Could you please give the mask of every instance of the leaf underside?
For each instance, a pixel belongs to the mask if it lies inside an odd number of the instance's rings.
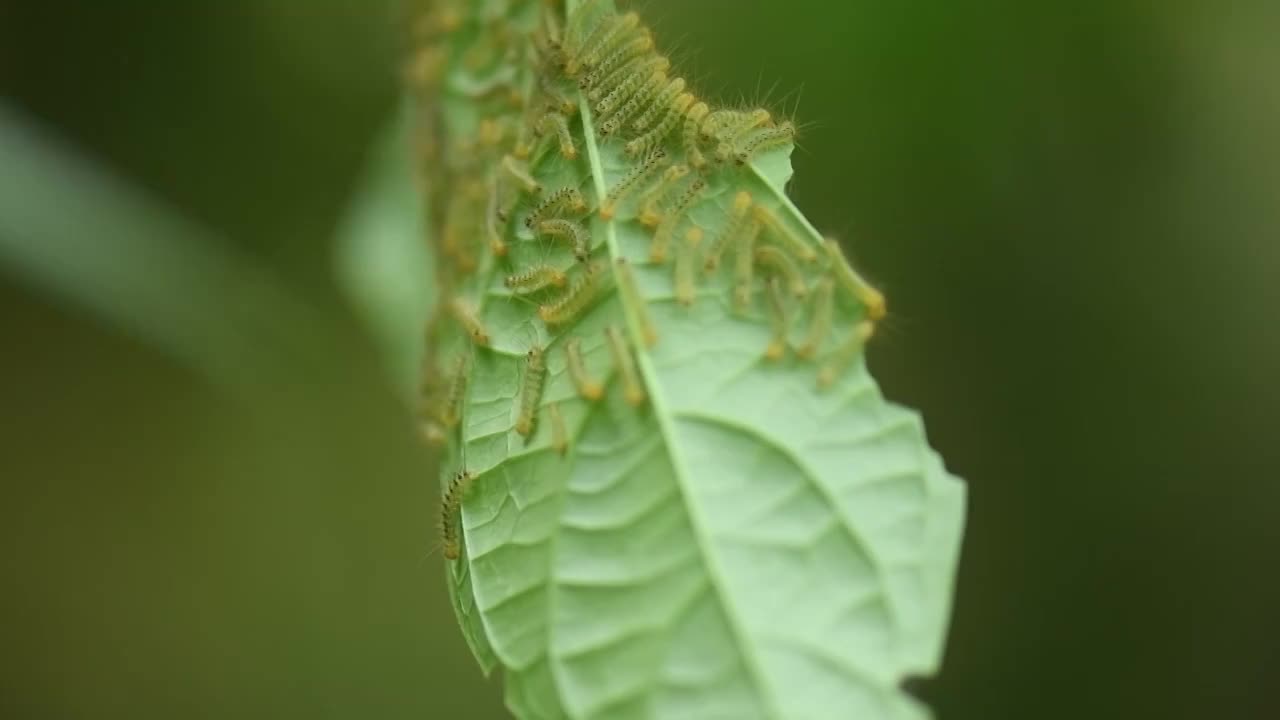
[[[862,306],[843,297],[836,305],[830,340],[817,360],[764,358],[772,327],[761,291],[746,311],[734,308],[734,271],[699,272],[696,299],[690,307],[677,302],[671,263],[650,262],[652,234],[628,204],[608,223],[593,212],[582,221],[608,274],[622,257],[632,266],[643,308],[616,290],[614,277],[588,311],[562,328],[547,327],[537,316],[538,301],[512,295],[502,278],[538,262],[577,272],[573,253],[561,243],[533,237],[519,220],[533,201],[524,199],[500,231],[510,250],[504,259],[476,251],[474,268],[441,263],[448,294],[438,307],[460,298],[476,309],[490,341],[480,348],[447,320],[428,337],[433,368],[447,368],[460,353],[469,358],[459,422],[445,433],[443,475],[465,468],[474,477],[457,516],[461,558],[446,565],[459,624],[483,670],[503,669],[508,707],[520,718],[787,718],[923,718],[928,711],[899,687],[904,678],[936,671],[944,640],[964,513],[965,491],[928,446],[917,414],[885,402],[860,356],[825,390],[814,383],[818,365],[868,314]],[[449,155],[495,113],[492,86],[499,81],[533,94],[536,67],[510,63],[505,49],[490,64],[474,60],[493,40],[485,35],[500,23],[507,44],[539,27],[542,2],[445,3],[457,15],[446,22],[432,123],[423,122],[445,160],[432,179],[443,219],[435,239],[438,256],[449,233],[483,236],[483,216],[465,223],[446,209],[471,184],[492,190],[500,151],[450,163]],[[746,168],[724,167],[705,173],[707,185],[683,222],[713,239],[726,227],[736,195],[745,190],[820,251],[822,241],[787,198],[791,144],[758,154]],[[618,140],[599,141],[591,101],[566,83],[579,108],[571,128],[580,153],[571,160],[554,151],[533,156],[531,171],[544,188],[579,187],[593,210],[635,163]],[[544,348],[547,368],[534,433],[527,439],[516,433],[528,350]],[[626,334],[648,400],[637,407],[604,339],[610,325]],[[566,367],[564,345],[579,341],[588,373],[605,383],[605,396],[596,402],[581,397]],[[810,310],[796,302],[789,329],[792,348],[804,342]],[[568,433],[567,452],[560,454],[545,408],[556,404]],[[659,331],[656,345],[645,344],[645,315]],[[812,287],[825,271],[817,264],[803,269]],[[465,212],[488,212],[493,203],[480,199]],[[611,14],[612,2],[597,2],[588,10]]]

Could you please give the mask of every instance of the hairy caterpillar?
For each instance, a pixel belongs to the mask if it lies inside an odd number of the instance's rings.
[[[550,445],[552,450],[563,456],[567,454],[569,447],[568,431],[558,403],[551,403],[548,407],[548,416],[551,426],[551,440]]]
[[[596,113],[605,113],[618,106],[622,102],[655,72],[667,72],[671,66],[670,60],[663,55],[635,57],[603,80],[588,93],[589,100],[595,104]],[[607,98],[611,98],[607,104],[603,101]]]
[[[581,69],[592,67],[600,62],[603,55],[611,50],[620,39],[624,39],[640,25],[637,13],[631,12],[621,16],[611,16],[605,19],[584,45],[580,54],[576,57],[570,58],[565,67],[565,74],[570,77],[575,77]]]
[[[770,312],[770,320],[772,336],[765,352],[766,359],[775,361],[780,360],[785,356],[790,332],[789,318],[780,284],[777,277],[772,277],[767,284],[767,294]]]
[[[544,351],[537,346],[528,351],[526,358],[526,365],[521,392],[520,409],[515,428],[517,433],[527,438],[531,435],[536,426],[537,412],[540,402],[546,374]]]
[[[454,298],[450,303],[451,312],[460,325],[464,328],[475,344],[484,346],[490,344],[490,337],[473,309],[460,298]]]
[[[464,470],[457,473],[450,480],[442,497],[440,524],[442,555],[449,560],[457,560],[460,556],[460,536],[457,518],[463,501],[472,484],[474,477],[472,473]]]
[[[590,401],[596,401],[603,397],[604,391],[603,385],[591,377],[587,369],[581,351],[581,342],[579,338],[572,338],[567,342],[565,349],[567,369],[578,393],[584,398]]]
[[[501,166],[506,175],[513,180],[528,194],[537,195],[542,192],[542,185],[530,175],[528,168],[520,161],[510,154],[502,159]]]
[[[590,89],[620,66],[624,66],[627,62],[652,50],[654,46],[652,35],[647,28],[642,28],[639,36],[625,43],[602,60],[586,75],[579,82],[580,89],[585,91]]]
[[[504,281],[505,286],[517,294],[530,294],[538,292],[549,287],[563,287],[566,283],[566,275],[557,268],[547,265],[538,265],[520,272],[506,277]]]
[[[659,92],[667,83],[667,72],[658,70],[654,72],[626,102],[603,121],[598,132],[602,138],[607,138],[619,130],[623,124],[645,105],[654,94]]]
[[[568,125],[566,117],[558,112],[551,112],[544,115],[538,123],[538,130],[541,135],[554,131],[554,137],[558,138],[560,153],[565,159],[572,160],[577,158],[578,152]]]
[[[684,93],[686,82],[681,76],[671,80],[657,92],[649,106],[632,124],[632,129],[636,132],[643,132],[656,120],[668,110],[674,101]]]
[[[863,351],[866,344],[874,334],[875,325],[869,321],[864,321],[858,324],[850,338],[845,341],[834,353],[825,365],[819,371],[817,382],[819,389],[824,389],[831,386],[846,371],[848,367]]]
[[[663,148],[658,148],[647,156],[643,161],[631,168],[628,172],[609,192],[599,211],[600,217],[606,220],[611,220],[616,213],[617,204],[623,200],[637,185],[643,182],[655,171],[667,162],[667,153]]]
[[[700,133],[703,141],[708,142],[718,141],[722,144],[727,141],[731,141],[741,130],[755,127],[770,121],[771,115],[761,108],[753,111],[721,110],[710,113],[703,123]]]
[[[575,256],[580,262],[585,262],[589,259],[591,247],[591,236],[587,229],[573,221],[562,219],[543,220],[538,225],[538,234],[570,241]]]
[[[696,169],[702,169],[707,163],[698,145],[700,125],[711,109],[705,102],[699,102],[686,113],[682,139],[683,146],[688,156],[689,164]]]
[[[746,165],[755,154],[762,151],[792,142],[795,136],[795,126],[789,122],[784,122],[777,128],[769,128],[758,131],[749,137],[739,146],[734,156],[735,160],[739,166]]]
[[[797,351],[798,356],[806,359],[814,357],[820,350],[823,342],[831,330],[834,307],[834,281],[827,275],[819,283],[815,292],[809,330],[804,343]]]
[[[761,266],[769,268],[774,272],[786,279],[789,291],[795,298],[802,298],[807,295],[808,289],[803,275],[799,268],[789,254],[778,248],[766,245],[756,248],[755,253],[755,263]]]
[[[525,220],[526,227],[532,230],[536,228],[543,219],[551,212],[564,209],[577,213],[585,211],[587,206],[583,197],[578,189],[566,187],[555,191],[537,204]]]
[[[631,350],[621,332],[616,326],[610,326],[605,329],[606,339],[616,367],[622,379],[624,392],[624,400],[634,408],[643,405],[647,397],[635,366],[634,360],[631,354]]]
[[[655,346],[659,339],[656,327],[648,311],[648,307],[640,293],[630,266],[625,258],[618,258],[615,263],[616,267],[617,284],[626,304],[635,309],[636,315],[639,321],[646,346],[651,347]]]
[[[708,272],[712,272],[717,269],[724,251],[737,239],[741,237],[753,202],[752,196],[746,191],[739,191],[735,197],[725,229],[717,238],[713,244],[704,262],[704,269]]]
[[[696,101],[691,93],[681,93],[671,104],[658,124],[640,136],[627,143],[624,147],[624,152],[629,156],[635,157],[646,153],[663,142],[679,122],[690,105]]]
[[[865,308],[868,319],[874,322],[881,320],[887,312],[886,302],[883,294],[860,276],[844,256],[838,243],[829,237],[824,244],[830,261],[840,282]]]
[[[756,205],[752,211],[755,218],[768,232],[769,236],[781,240],[791,252],[805,262],[813,262],[817,260],[817,254],[813,247],[802,237],[796,233],[772,211],[761,205]]]
[[[706,183],[702,177],[696,177],[678,200],[664,216],[658,227],[651,244],[650,259],[655,262],[665,262],[667,248],[678,224],[688,209],[697,199],[705,187]]]
[[[556,326],[566,324],[576,319],[588,308],[598,295],[601,283],[602,269],[597,263],[593,263],[585,268],[583,272],[571,285],[564,295],[550,303],[542,305],[538,308],[538,315],[547,325]]]
[[[458,426],[461,421],[462,411],[469,374],[469,355],[465,353],[460,353],[455,361],[453,369],[449,376],[445,400],[440,413],[440,420],[446,427],[453,428]]]
[[[681,164],[672,166],[665,171],[659,180],[641,194],[640,201],[641,210],[640,220],[643,225],[650,227],[655,227],[660,223],[662,216],[659,206],[673,187],[678,182],[689,174],[689,167]]]
[[[721,143],[717,149],[717,159],[725,163],[736,156],[737,147],[744,136],[756,128],[769,123],[771,119],[771,114],[762,109],[740,114],[730,119],[722,124],[718,134]]]
[[[688,230],[683,242],[678,244],[674,273],[675,296],[678,302],[686,307],[693,304],[696,293],[696,274],[694,266],[696,261],[696,250],[703,238],[703,231],[699,228],[695,227]]]

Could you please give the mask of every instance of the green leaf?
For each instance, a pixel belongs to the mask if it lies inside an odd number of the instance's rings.
[[[905,677],[933,673],[940,662],[964,514],[964,488],[928,446],[917,414],[885,402],[860,355],[823,390],[817,373],[872,317],[864,306],[842,292],[815,359],[766,359],[773,327],[759,288],[745,311],[735,306],[733,269],[699,275],[696,299],[688,308],[677,302],[671,264],[650,261],[652,234],[628,208],[608,223],[593,213],[587,227],[610,278],[593,307],[564,327],[546,326],[536,312],[537,303],[514,295],[502,284],[505,275],[544,261],[578,274],[569,249],[531,237],[519,222],[500,228],[511,255],[500,259],[487,254],[480,232],[489,203],[467,201],[469,186],[494,186],[499,155],[488,155],[478,138],[481,119],[510,118],[485,87],[484,52],[502,43],[486,34],[500,24],[506,36],[532,29],[530,3],[514,2],[499,23],[476,7],[448,36],[434,114],[442,125],[444,165],[435,181],[451,206],[437,230],[438,260],[453,268],[446,299],[476,306],[489,343],[472,349],[470,335],[446,319],[436,337],[438,368],[459,355],[469,357],[458,428],[444,449],[444,475],[466,468],[474,478],[460,510],[462,556],[448,573],[463,629],[487,672],[494,658],[504,668],[508,706],[520,718],[832,718],[921,718],[928,711],[899,688]],[[716,167],[686,220],[712,239],[726,229],[736,194],[745,191],[821,256],[824,243],[784,194],[791,175],[790,144],[755,157],[748,168]],[[543,188],[578,187],[597,204],[634,164],[617,141],[599,142],[590,102],[574,90],[580,113],[571,128],[580,158],[536,154],[531,170]],[[532,437],[516,433],[526,388],[526,352],[544,348],[547,367]],[[604,339],[607,326],[624,330],[648,399],[637,407]],[[579,394],[563,354],[571,338],[580,343],[589,374],[607,382],[605,398],[595,403]],[[793,301],[787,330],[790,347],[803,345],[816,314],[810,302]],[[490,74],[531,94],[538,67],[502,62]],[[570,436],[566,455],[558,453],[548,407],[556,405]],[[837,267],[821,261],[801,268],[809,292]],[[639,296],[619,293],[618,258],[632,266]],[[649,347],[647,321],[657,330],[658,342]],[[458,237],[476,241],[458,253]],[[611,1],[592,6],[612,14]]]

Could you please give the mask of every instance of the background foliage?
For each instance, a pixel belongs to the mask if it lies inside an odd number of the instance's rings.
[[[853,236],[860,264],[888,289],[897,324],[875,343],[870,362],[889,396],[924,412],[933,443],[970,485],[971,509],[945,675],[920,687],[942,718],[1274,717],[1280,657],[1280,579],[1269,567],[1280,544],[1278,449],[1265,435],[1280,417],[1280,339],[1271,316],[1279,304],[1280,104],[1275,10],[1269,3],[1008,2],[652,2],[646,16],[690,51],[686,64],[727,98],[801,86],[799,118],[812,122],[797,156],[796,201],[818,225]],[[0,310],[4,323],[3,572],[10,586],[0,604],[10,623],[0,708],[15,717],[263,716],[500,717],[500,693],[478,677],[454,626],[430,544],[434,489],[368,333],[337,290],[331,248],[370,144],[396,106],[394,3],[155,3],[136,1],[0,7],[0,94],[91,158],[217,232],[209,242],[274,278],[303,309],[257,336],[253,347],[299,344],[306,352],[253,358],[250,390],[229,391],[119,328],[1,269]],[[149,255],[130,258],[141,273],[166,273],[166,264]],[[788,38],[788,53],[758,51],[777,32]],[[41,184],[26,190],[56,197],[63,188]]]

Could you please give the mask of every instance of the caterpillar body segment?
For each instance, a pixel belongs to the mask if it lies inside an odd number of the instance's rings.
[[[581,262],[585,262],[589,259],[591,248],[591,234],[586,228],[574,221],[563,219],[549,219],[539,223],[537,229],[539,235],[548,236],[564,240],[570,243],[576,258]]]
[[[663,142],[668,135],[675,129],[686,111],[696,99],[689,93],[681,93],[666,110],[661,120],[653,127],[643,134],[627,143],[624,147],[624,151],[628,156],[637,157],[649,152]]]
[[[526,270],[506,277],[503,284],[515,294],[533,294],[552,287],[560,288],[565,286],[567,281],[565,274],[557,268],[547,265],[536,265]]]
[[[577,158],[578,152],[568,125],[568,120],[564,115],[558,112],[549,112],[540,119],[538,125],[538,133],[558,140],[560,153],[565,159],[572,160]]]
[[[773,211],[762,205],[755,205],[752,209],[753,217],[762,227],[768,237],[778,240],[794,255],[807,263],[815,262],[818,258],[817,252],[809,241],[797,233],[789,226]]]
[[[547,407],[548,418],[551,428],[551,438],[550,445],[553,451],[562,456],[567,455],[569,448],[569,433],[558,403],[552,403]]]
[[[607,119],[601,123],[598,132],[603,139],[612,135],[622,128],[623,124],[648,103],[655,93],[659,92],[667,83],[667,74],[663,71],[654,71],[651,75],[629,99],[615,111],[607,115]]]
[[[839,244],[833,239],[828,238],[824,244],[829,260],[840,283],[865,309],[867,317],[873,323],[883,319],[887,312],[887,306],[884,294],[861,277],[844,256]]]
[[[463,405],[465,401],[470,362],[469,355],[461,352],[456,359],[452,370],[448,378],[448,383],[440,413],[440,421],[446,428],[455,428],[461,423]]]
[[[653,50],[654,46],[652,35],[647,28],[641,28],[639,34],[616,49],[592,68],[590,72],[583,76],[579,82],[579,88],[585,91],[589,90],[608,77],[620,67],[625,65],[637,57],[642,57],[647,53]]]
[[[605,54],[611,51],[619,41],[628,37],[640,26],[639,17],[634,11],[623,15],[613,15],[606,18],[584,44],[580,53],[569,59],[565,66],[565,74],[571,78],[575,77],[584,69],[591,68],[602,60]]]
[[[595,106],[598,113],[606,112],[622,103],[655,72],[667,72],[671,66],[670,60],[665,56],[657,55],[642,55],[631,59],[599,82],[588,92],[587,97]],[[613,96],[613,101],[601,108],[602,100]]]
[[[643,192],[640,198],[640,222],[647,227],[656,227],[661,221],[663,216],[659,206],[673,187],[690,173],[688,166],[681,164],[669,167],[657,181]]]
[[[789,292],[798,299],[804,298],[809,291],[803,274],[791,256],[785,251],[773,246],[764,245],[755,249],[755,261],[757,265],[768,269],[786,280]]]
[[[565,346],[566,365],[572,381],[579,394],[588,401],[596,401],[602,398],[604,394],[604,386],[592,377],[587,369],[581,350],[581,339],[572,337]]]
[[[753,202],[751,194],[746,191],[740,191],[735,196],[729,215],[729,219],[723,231],[714,242],[704,261],[704,269],[708,272],[713,272],[718,269],[722,257],[725,251],[740,238],[746,228]]]
[[[451,478],[442,497],[440,522],[441,546],[444,557],[449,560],[457,560],[460,556],[460,534],[458,518],[462,503],[472,484],[474,477],[472,473],[464,470],[457,473]]]
[[[648,155],[639,163],[633,166],[623,178],[609,191],[605,201],[601,204],[599,212],[600,217],[606,220],[611,220],[616,213],[617,205],[629,195],[636,187],[644,182],[656,171],[668,162],[668,154],[664,149],[658,148]]]
[[[801,358],[808,359],[815,357],[821,349],[823,342],[831,332],[834,308],[834,280],[829,276],[825,276],[819,282],[814,294],[809,328],[805,341],[796,352]]]
[[[521,190],[527,194],[536,195],[542,193],[542,186],[531,174],[526,164],[511,155],[506,155],[501,162],[502,169],[508,178],[516,183]]]
[[[735,250],[734,279],[734,307],[739,313],[744,312],[751,306],[754,292],[754,247],[760,231],[760,226],[759,222],[752,221],[747,225]]]
[[[566,187],[558,190],[546,197],[536,205],[525,220],[526,227],[533,230],[551,213],[566,210],[572,213],[583,213],[587,208],[586,202],[579,190]]]
[[[691,306],[695,299],[697,288],[697,274],[695,269],[697,248],[701,244],[704,234],[701,228],[693,227],[688,230],[682,242],[678,243],[675,263],[673,283],[677,302],[686,307]]]
[[[648,306],[640,292],[629,262],[624,258],[618,258],[615,264],[618,288],[626,304],[633,309],[639,322],[644,340],[647,347],[653,347],[658,343],[659,337],[656,326],[648,310]]]
[[[634,132],[644,132],[656,120],[665,115],[677,98],[684,94],[686,82],[681,76],[667,82],[654,96],[651,103],[639,117],[632,123],[631,128]]]
[[[699,147],[699,129],[703,121],[710,111],[709,106],[704,102],[698,102],[685,114],[685,123],[682,135],[682,145],[688,157],[689,164],[696,169],[701,169],[706,166],[707,162]]]
[[[450,303],[450,310],[454,317],[467,333],[475,344],[483,346],[490,345],[490,336],[476,314],[475,310],[460,298],[454,298]]]
[[[760,152],[794,142],[795,130],[793,123],[785,122],[776,128],[768,128],[757,131],[735,145],[734,160],[740,166],[745,166],[750,162],[753,156]]]
[[[622,382],[625,402],[634,407],[640,407],[645,403],[647,396],[635,365],[630,347],[620,329],[615,326],[609,326],[605,330],[607,344]]]
[[[544,352],[539,346],[529,350],[526,356],[526,363],[520,398],[520,411],[515,425],[515,429],[517,433],[527,438],[531,436],[536,427],[537,415],[545,382],[546,370]]]
[[[771,331],[771,340],[765,351],[765,358],[772,361],[781,360],[786,354],[790,332],[790,319],[780,282],[777,277],[771,277],[766,285]]]
[[[565,293],[554,301],[541,305],[538,309],[538,315],[543,322],[552,327],[561,326],[576,320],[588,309],[599,295],[602,283],[603,269],[597,262],[589,264],[573,282]]]
[[[689,186],[674,204],[662,215],[650,249],[650,260],[659,263],[665,262],[667,251],[679,223],[687,211],[697,201],[707,182],[701,177],[695,177]]]
[[[856,326],[851,336],[844,343],[840,345],[819,371],[817,381],[818,389],[830,388],[848,368],[864,351],[866,345],[874,334],[875,326],[872,321],[863,321]]]

